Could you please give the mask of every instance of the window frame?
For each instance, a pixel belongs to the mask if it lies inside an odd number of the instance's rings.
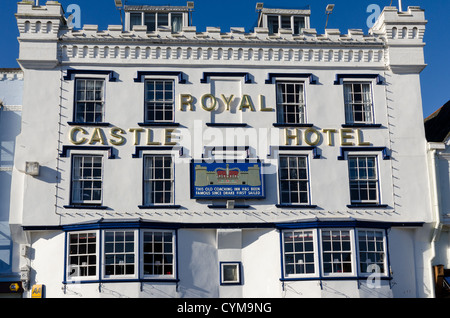
[[[112,224],[106,224],[96,223],[96,226],[88,225],[70,226],[70,228],[63,230],[65,239],[64,246],[64,279],[63,284],[67,284],[105,282],[163,282],[174,283],[179,281],[178,276],[178,233],[177,228],[163,229],[152,227],[142,226],[138,224],[122,226]],[[133,232],[134,246],[133,254],[135,263],[134,268],[135,274],[131,275],[106,275],[105,266],[107,265],[105,261],[106,252],[105,243],[105,237],[107,232]],[[170,233],[172,240],[172,275],[148,275],[143,272],[144,262],[144,232],[153,232]],[[88,276],[69,276],[72,267],[70,264],[70,234],[96,233],[96,247],[95,251],[96,263],[96,274]]]
[[[71,158],[71,170],[70,193],[70,205],[93,206],[101,206],[103,201],[104,191],[104,167],[105,163],[104,160],[104,156],[100,154],[73,154]],[[76,179],[75,164],[76,158],[83,158],[83,160],[88,157],[93,158],[100,158],[101,165],[100,169],[101,175],[100,181],[94,178],[85,180],[81,177],[83,173],[82,162],[80,165],[81,170],[77,173],[80,175],[80,179]],[[81,186],[79,188],[74,184],[79,181],[80,183],[87,182],[101,182],[100,193],[100,200],[85,200],[82,198],[83,194],[85,188]],[[76,197],[75,192],[79,189],[81,199],[77,200],[74,198]],[[96,188],[93,187],[91,190],[93,197],[93,192]],[[92,169],[94,169],[94,162],[92,162]]]
[[[267,17],[267,27],[269,31],[269,35],[274,35],[279,33],[280,29],[289,29],[291,30],[293,35],[299,35],[303,33],[303,30],[307,28],[308,26],[307,24],[308,16],[303,15],[299,15],[273,14],[268,14]],[[304,27],[302,28],[300,27],[297,32],[296,28],[295,30],[295,25],[296,19],[303,19],[304,21]],[[289,18],[289,23],[290,27],[288,28],[283,28],[283,18]],[[271,28],[270,22],[276,18],[277,22],[277,29],[275,30],[273,26]]]
[[[172,33],[177,33],[182,32],[184,25],[185,27],[186,12],[182,11],[178,12],[164,11],[159,12],[155,11],[150,12],[142,11],[130,11],[128,14],[127,25],[129,25],[129,30],[132,31],[134,25],[147,26],[147,32],[156,32],[160,26],[166,26],[171,28]],[[174,21],[173,16],[181,16],[181,28],[178,30],[173,30],[173,23]],[[149,28],[145,21],[146,21],[146,15],[150,15],[150,14],[154,15],[154,28]],[[131,24],[132,20],[131,15],[141,14],[140,20],[140,24]],[[159,20],[159,15],[167,15],[168,24],[166,25],[160,24]]]
[[[175,230],[146,229],[142,229],[140,232],[140,246],[141,244],[140,251],[139,262],[141,277],[143,279],[157,279],[155,280],[164,279],[176,279],[177,271],[177,243],[176,245],[177,239],[177,234]],[[145,252],[145,234],[150,232],[155,233],[163,233],[163,240],[162,242],[163,248],[166,243],[164,241],[164,234],[169,232],[172,236],[172,253],[171,251],[172,259],[172,274],[169,275],[165,274],[145,274],[145,255],[151,253]],[[163,250],[162,254],[164,259],[165,254]],[[154,252],[150,254],[154,254]]]
[[[278,201],[280,206],[310,206],[311,202],[311,194],[310,173],[310,169],[309,156],[305,154],[285,153],[278,153],[278,181]],[[306,176],[306,180],[300,178],[296,179],[282,179],[281,165],[281,161],[282,157],[288,158],[288,167],[287,165],[288,173],[290,178],[289,159],[292,158],[297,158],[297,165],[298,177],[300,177],[299,171],[298,160],[300,158],[304,158],[305,162]],[[307,187],[307,202],[300,202],[301,198],[301,193],[305,191],[301,191],[300,185],[298,185],[298,193],[299,203],[292,203],[291,197],[290,182],[306,182]],[[283,195],[282,184],[283,180],[285,182],[289,182],[289,202],[283,202]],[[293,180],[295,181],[288,181]]]
[[[373,275],[373,272],[362,271],[361,265],[362,265],[361,257],[361,253],[365,252],[369,253],[369,251],[361,251],[359,236],[360,232],[377,232],[381,233],[383,241],[382,244],[383,250],[382,255],[383,253],[383,261],[384,271],[377,273],[381,277],[388,277],[389,273],[388,250],[388,242],[386,230],[381,229],[359,228],[355,232],[357,247],[357,258],[358,272],[360,276],[367,277]],[[379,253],[377,250],[371,253]]]
[[[276,81],[275,85],[276,93],[276,108],[277,124],[289,125],[290,124],[294,125],[305,124],[307,123],[306,106],[306,85],[305,81],[283,80],[281,79]],[[299,117],[293,122],[287,121],[286,115],[288,112],[284,109],[287,107],[295,107],[294,115]],[[296,101],[298,97],[298,102],[284,102],[283,94],[287,96],[291,94],[295,94],[294,99]],[[294,93],[288,93],[287,89],[288,85],[294,85]],[[301,88],[299,93],[297,93],[295,88],[297,85]],[[285,87],[286,92],[284,93],[282,92],[281,85]]]
[[[172,154],[158,153],[149,153],[143,155],[143,176],[142,174],[143,182],[143,190],[142,199],[143,207],[156,207],[173,206],[175,203],[175,170],[174,157]],[[147,159],[151,157],[152,158],[160,157],[163,158],[170,158],[171,162],[170,170],[171,178],[169,179],[154,179],[146,178],[148,168],[147,165]],[[171,185],[170,190],[171,198],[170,202],[166,202],[160,203],[150,202],[149,197],[146,195],[152,196],[156,190],[152,189],[151,194],[148,188],[148,183],[152,182],[164,182],[163,188],[165,189],[162,192],[164,198],[166,191],[166,182],[170,182]],[[164,165],[164,159],[162,169],[166,169]],[[161,167],[153,167],[153,169],[157,168]],[[163,177],[165,173],[163,170]]]
[[[102,279],[107,280],[132,279],[139,279],[139,238],[137,229],[129,229],[115,228],[113,229],[105,229],[101,231],[102,241],[102,249],[101,256],[102,264],[101,262],[102,274]],[[108,255],[112,255],[123,254],[127,255],[134,254],[134,262],[133,266],[134,274],[106,274],[106,266],[110,264],[106,264],[106,255],[107,257],[106,248],[106,244],[110,242],[106,242],[106,235],[109,231],[114,233],[119,232],[132,232],[134,237],[133,244],[133,252],[129,252],[119,253],[121,252],[108,253]],[[118,265],[114,262],[114,266]],[[124,240],[125,245],[126,240]]]
[[[358,275],[357,266],[356,252],[355,241],[355,233],[354,229],[342,227],[343,228],[320,228],[320,239],[321,251],[320,249],[321,257],[321,275],[324,277],[354,277]],[[332,249],[327,253],[335,254],[339,254],[350,253],[351,259],[349,263],[351,264],[351,272],[335,272],[334,270],[331,272],[325,272],[325,257],[324,253],[326,253],[323,244],[324,243],[323,236],[323,231],[328,231],[331,233],[334,231],[348,231],[350,239],[350,252],[342,249],[333,253],[333,244],[331,244]],[[333,265],[336,259],[332,259],[331,265]],[[343,264],[345,260],[340,260],[341,264]]]
[[[101,241],[99,231],[95,230],[82,230],[78,231],[66,232],[66,260],[65,273],[67,281],[81,281],[98,280],[99,278],[101,265],[99,261],[100,247]],[[96,238],[95,254],[92,254],[95,256],[96,264],[95,275],[89,275],[81,276],[79,275],[75,276],[71,276],[70,273],[72,266],[70,258],[73,257],[70,255],[77,255],[77,257],[81,257],[80,255],[91,255],[91,253],[87,253],[71,254],[71,240],[70,236],[75,234],[79,235],[84,234],[95,234]]]
[[[319,257],[318,252],[319,254],[319,241],[317,235],[317,229],[313,228],[309,229],[293,229],[285,230],[281,231],[282,257],[282,265],[283,277],[290,279],[295,278],[314,278],[320,276],[320,270],[319,263],[320,265]],[[288,274],[286,268],[288,264],[286,261],[286,253],[290,253],[295,254],[295,252],[286,252],[286,246],[285,233],[292,232],[294,236],[296,232],[312,232],[313,255],[313,259],[314,273],[300,273]],[[293,241],[294,246],[296,241]],[[307,253],[305,252],[299,252],[300,253]]]
[[[242,285],[242,263],[240,262],[225,261],[219,263],[220,279],[220,285],[224,286],[229,285]],[[237,270],[237,279],[233,281],[225,281],[225,277],[224,268],[226,266],[234,266]]]
[[[389,242],[387,229],[382,227],[360,227],[352,225],[332,226],[313,226],[289,227],[280,228],[281,273],[281,280],[305,280],[350,279],[366,279],[374,275],[378,275],[378,278],[385,279],[391,279],[389,265]],[[305,274],[287,274],[286,267],[287,264],[286,259],[285,233],[293,232],[301,232],[312,231],[313,235],[314,257],[315,273]],[[342,272],[326,273],[324,267],[325,261],[324,253],[333,253],[333,250],[329,251],[324,251],[323,231],[348,231],[350,238],[351,272]],[[373,272],[361,272],[361,258],[360,253],[365,251],[360,250],[359,241],[359,233],[366,231],[378,232],[382,235],[383,257],[383,261],[384,271],[379,273]],[[336,251],[340,253],[344,251]]]
[[[343,81],[344,108],[345,118],[345,125],[375,125],[374,99],[373,86],[373,81]],[[360,120],[355,120],[355,105],[360,105],[363,109],[359,112],[366,116],[370,113],[370,119]],[[361,85],[361,102],[355,102],[354,94],[355,95],[354,85]],[[368,85],[369,89],[368,98],[369,96],[370,100],[365,106],[364,101],[363,85]],[[351,92],[350,90],[351,97],[351,101],[348,101],[348,97],[346,92],[346,88],[351,84]],[[370,110],[364,110],[366,106],[370,106]]]
[[[74,80],[74,98],[73,121],[75,123],[88,125],[105,124],[105,118],[106,84],[106,79],[97,77],[76,77]],[[86,121],[86,104],[93,103],[94,105],[94,116],[93,121]],[[87,81],[94,81],[94,99],[90,100],[86,99],[87,91]],[[85,96],[85,100],[80,100],[78,97],[78,89],[80,81],[86,81],[84,92]],[[101,100],[97,100],[95,97],[96,93],[96,82],[102,82],[101,91]],[[95,118],[96,110],[95,112],[96,104],[101,104],[101,118],[99,122]],[[78,103],[84,103],[84,111],[82,112],[83,120],[79,120],[78,116]]]
[[[380,188],[380,182],[378,156],[375,154],[348,154],[347,158],[348,166],[349,193],[350,197],[350,205],[377,205],[381,203],[380,199],[381,195]],[[366,161],[366,171],[367,177],[369,174],[368,168],[369,169],[367,160],[370,158],[374,158],[374,165],[373,169],[375,174],[375,179],[371,179],[368,177],[365,179],[360,179],[357,175],[357,179],[352,179],[351,172],[351,160],[356,159],[357,163],[356,169],[358,170],[358,174],[359,176],[359,159],[364,158]],[[358,195],[361,199],[361,191],[363,191],[359,185],[359,183],[364,182],[371,183],[369,182],[375,183],[376,187],[376,199],[372,200],[369,199],[370,197],[369,191],[370,189],[368,185],[366,191],[368,196],[368,200],[352,200],[352,182],[358,183]]]
[[[148,124],[159,123],[164,124],[171,123],[175,123],[175,105],[176,101],[175,96],[175,80],[171,78],[145,78],[144,83],[144,124]],[[171,104],[171,109],[170,111],[172,118],[168,120],[165,119],[167,110],[164,106],[162,111],[163,115],[163,119],[157,119],[156,116],[158,109],[156,108],[156,104]],[[156,99],[156,92],[157,94],[156,83],[161,81],[163,84],[163,92],[162,90],[163,98],[162,102]],[[170,101],[166,101],[165,96],[166,92],[165,88],[166,86],[166,82],[171,82],[172,86],[172,92],[171,90],[172,98]],[[155,89],[153,90],[154,100],[150,100],[147,98],[150,91],[146,89],[149,82],[153,82]],[[153,119],[149,119],[149,104],[155,104],[153,111]]]

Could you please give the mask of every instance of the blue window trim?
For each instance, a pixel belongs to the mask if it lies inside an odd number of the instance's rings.
[[[72,158],[78,154],[71,154],[71,160],[70,166],[71,164],[70,183],[69,191],[70,200],[68,205],[64,205],[63,208],[68,209],[75,209],[96,210],[106,210],[110,208],[99,203],[95,204],[96,203],[73,203],[73,170],[74,158]],[[103,147],[73,146],[66,146],[68,147],[74,147],[75,149],[90,148],[88,149],[97,148],[102,148],[94,150],[109,150],[103,148],[111,148],[109,151],[109,159],[115,159],[115,156],[112,154],[112,147]],[[102,157],[102,171],[104,171],[103,159],[104,155],[81,154],[77,155],[95,156]],[[103,180],[102,182],[102,194],[104,189]],[[103,202],[103,197],[101,201]],[[63,146],[63,150],[64,148],[65,146]]]
[[[179,156],[183,156],[184,148],[181,146],[136,146],[134,155],[133,153],[131,158],[141,158],[144,151],[155,151],[153,150],[162,151],[167,151],[178,150],[179,152]]]
[[[341,127],[344,128],[381,128],[382,126],[382,124],[371,124],[357,123],[353,123],[351,124],[342,124]]]
[[[282,127],[280,128],[289,127],[294,127],[307,128],[315,126],[313,125],[315,124],[301,123],[294,124],[292,123],[273,123],[273,127]]]
[[[239,261],[222,261],[220,262],[219,263],[219,267],[220,285],[223,286],[231,286],[242,285],[242,263]],[[239,280],[238,282],[234,282],[226,283],[228,282],[223,282],[222,271],[222,265],[224,264],[234,264],[238,265],[239,273]]]
[[[206,155],[209,152],[218,151],[216,150],[223,151],[245,151],[246,153],[246,159],[247,161],[250,156],[250,147],[248,146],[204,146],[204,150],[202,154],[202,158],[207,158]],[[240,159],[236,160],[238,161],[242,160]]]
[[[354,209],[363,208],[387,208],[390,206],[386,204],[378,204],[362,203],[360,204],[356,203],[354,204],[350,204],[346,206],[349,208],[356,208]]]
[[[81,284],[104,283],[145,282],[158,283],[177,283],[181,280],[179,278],[178,263],[178,230],[175,228],[147,227],[123,226],[127,223],[115,223],[117,226],[109,227],[98,227],[74,229],[63,229],[65,237],[64,256],[64,265],[63,284]],[[102,230],[106,229],[116,230],[127,229],[137,230],[138,234],[138,250],[137,254],[138,264],[137,263],[138,268],[137,272],[138,278],[127,279],[113,278],[102,278],[102,270],[103,264],[101,261],[103,253],[102,249],[103,245],[103,240],[102,242],[103,235]],[[175,259],[174,278],[141,278],[141,269],[140,256],[143,246],[143,242],[141,239],[141,229],[149,229],[157,231],[160,230],[173,230],[175,242],[174,241],[175,250],[174,257]],[[94,230],[99,230],[98,236],[99,252],[98,259],[98,279],[76,280],[68,280],[67,277],[68,241],[68,236],[70,232],[85,231],[91,231]],[[136,225],[135,223],[131,223],[128,225]]]
[[[66,158],[69,156],[69,152],[73,150],[81,150],[86,151],[84,150],[91,151],[107,151],[108,153],[108,159],[116,159],[116,155],[114,153],[114,148],[110,146],[68,146],[64,145],[62,148],[62,152],[60,153],[60,157],[62,158]]]
[[[278,195],[279,193],[278,202],[280,203],[276,204],[277,209],[278,208],[302,209],[313,209],[317,208],[317,205],[312,205],[311,202],[312,197],[311,194],[311,183],[310,164],[310,160],[309,155],[301,154],[286,154],[286,156],[306,157],[307,175],[308,179],[308,202],[307,204],[303,203],[296,204],[288,203],[282,203],[281,200],[281,192],[280,167],[280,155],[279,153],[278,160],[277,178],[278,184]],[[284,154],[281,155],[284,156]]]
[[[134,78],[134,82],[138,83],[142,83],[144,81],[143,77],[146,76],[174,76],[178,77],[178,83],[181,84],[187,84],[186,76],[184,72],[178,71],[138,71],[137,74],[136,78]]]
[[[73,86],[74,86],[73,111],[73,121],[68,122],[68,126],[75,126],[102,127],[108,127],[112,125],[108,122],[103,121],[104,118],[99,122],[79,122],[76,120],[77,98],[77,80],[93,80],[104,81],[104,78],[77,77],[74,81]],[[111,71],[97,71],[97,73],[93,73],[90,71],[76,71],[76,74],[82,74],[103,75],[107,75],[109,72],[109,81],[115,82],[115,80],[110,80],[114,73]],[[103,87],[103,103],[102,108],[103,106],[103,112],[102,117],[106,116],[105,109],[105,87]],[[72,77],[72,73],[68,76]],[[69,74],[69,70],[68,73]]]
[[[211,127],[246,127],[249,125],[246,123],[206,123],[206,126]]]
[[[228,209],[226,205],[227,204],[217,205],[213,205],[214,204],[206,206],[211,209]],[[251,207],[250,205],[236,205],[235,204],[234,209],[247,209]]]
[[[200,82],[204,84],[208,83],[209,78],[214,76],[219,77],[244,77],[244,80],[245,84],[252,84],[253,82],[249,73],[247,72],[204,72]]]
[[[321,282],[328,280],[354,280],[358,281],[363,280],[367,280],[369,276],[362,276],[359,268],[359,264],[356,260],[356,274],[352,276],[331,277],[323,276],[320,266],[322,263],[321,239],[317,236],[318,241],[317,244],[318,248],[317,252],[319,269],[316,277],[303,277],[285,278],[284,265],[283,230],[306,229],[314,229],[318,230],[324,228],[347,228],[351,229],[355,232],[354,241],[355,250],[351,252],[354,253],[358,261],[358,254],[358,243],[356,233],[356,229],[371,229],[384,230],[384,232],[386,243],[386,251],[387,259],[385,276],[377,277],[381,280],[391,281],[393,278],[389,270],[390,266],[389,240],[388,231],[391,227],[394,227],[394,223],[385,223],[361,221],[354,220],[354,221],[335,222],[331,221],[321,221],[311,222],[304,226],[298,226],[294,224],[279,225],[280,251],[281,273],[280,282],[295,281],[310,281],[317,280]],[[424,223],[411,223],[411,226],[417,226],[422,227]],[[399,224],[396,226],[409,226]]]
[[[343,85],[343,79],[349,79],[356,80],[361,79],[359,80],[370,79],[376,79],[376,84],[379,85],[385,85],[385,79],[379,74],[336,74],[336,80],[334,81],[334,85]]]
[[[97,209],[98,210],[104,210],[109,209],[109,207],[101,205],[89,204],[73,204],[71,205],[64,205],[63,207],[66,209],[80,209],[93,210]]]
[[[387,222],[363,221],[352,219],[345,221],[324,221],[320,220],[289,223],[272,223],[268,222],[262,223],[175,223],[157,222],[145,221],[141,219],[125,219],[116,221],[103,219],[89,223],[60,225],[56,226],[45,225],[41,226],[40,225],[22,226],[23,231],[60,231],[65,232],[89,230],[102,229],[120,229],[133,228],[169,230],[186,229],[253,229],[257,228],[262,229],[278,229],[276,230],[289,229],[325,228],[353,227],[384,229],[410,227],[423,227],[424,222]]]
[[[338,156],[338,160],[346,160],[346,155],[344,155],[348,152],[368,152],[372,151],[377,152],[382,152],[383,160],[391,160],[391,156],[388,153],[388,148],[386,147],[341,147],[340,150],[340,156]]]
[[[97,127],[109,127],[112,125],[108,122],[98,122],[94,123],[80,122],[75,122],[71,121],[66,123],[70,126],[80,126]]]
[[[141,209],[159,209],[157,210],[166,209],[180,209],[182,208],[181,205],[173,205],[169,204],[167,205],[139,205],[138,208]]]
[[[111,70],[84,70],[68,69],[66,75],[62,78],[65,80],[69,80],[69,81],[74,79],[73,75],[107,75],[109,76],[108,80],[110,81],[108,82],[116,82],[118,78],[114,76],[115,72]]]
[[[309,79],[309,84],[314,85],[318,84],[318,78],[314,75],[311,73],[270,73],[269,72],[268,77],[265,81],[265,84],[274,84],[274,80],[278,77],[285,78],[291,78],[295,79],[296,78]]]
[[[292,204],[278,204],[274,205],[278,208],[293,209],[315,209],[319,206],[315,205],[310,205]]]
[[[168,122],[145,122],[141,123],[138,123],[138,126],[143,127],[179,127],[180,125],[180,123]]]
[[[312,151],[313,156],[311,157],[314,159],[321,159],[321,155],[319,151],[318,147],[314,146],[270,146],[269,151],[270,151],[267,157],[272,157],[274,150],[283,151],[291,151],[295,152],[300,151]]]

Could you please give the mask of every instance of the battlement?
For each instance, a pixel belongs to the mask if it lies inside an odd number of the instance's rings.
[[[341,41],[350,42],[356,45],[361,44],[367,44],[382,43],[382,37],[380,33],[368,34],[364,34],[362,30],[358,29],[350,29],[347,34],[343,34],[338,30],[326,30],[325,34],[318,34],[316,29],[304,29],[302,34],[294,35],[284,29],[275,34],[270,34],[268,28],[261,27],[257,27],[251,32],[245,32],[245,28],[231,28],[229,32],[222,32],[221,28],[215,27],[207,27],[205,32],[197,32],[196,26],[183,27],[181,32],[177,33],[172,33],[170,27],[159,27],[155,32],[147,32],[147,26],[134,26],[132,31],[123,31],[121,25],[112,25],[108,26],[107,30],[99,30],[97,25],[84,25],[82,30],[78,30],[64,29],[62,35],[62,40],[68,40],[75,39],[87,41],[92,40],[112,39],[117,40],[151,40],[189,42],[195,41],[196,42],[246,42],[252,43],[259,42],[266,42],[273,45],[298,44],[301,42],[321,44],[320,43],[330,44]]]
[[[399,12],[396,7],[385,7],[379,18],[369,32],[373,34],[378,33],[384,34],[386,44],[389,49],[386,56],[386,60],[391,70],[397,73],[420,73],[426,66],[424,56],[423,48],[425,44],[423,40],[424,39],[425,29],[427,22],[424,11],[418,7],[414,6],[410,6],[406,12]]]
[[[15,15],[17,20],[20,37],[25,38],[30,37],[30,34],[38,34],[42,37],[56,37],[61,26],[66,25],[66,21],[64,15],[64,11],[61,5],[58,1],[47,1],[46,6],[34,6],[33,1],[23,1],[18,3],[17,13]]]
[[[407,12],[398,12],[396,7],[386,7],[372,29],[366,34],[360,29],[349,29],[345,34],[337,29],[326,29],[324,34],[319,34],[316,29],[309,27],[309,10],[286,11],[269,11],[296,14],[291,17],[291,28],[274,27],[263,23],[248,32],[244,28],[236,27],[224,32],[220,27],[207,27],[205,32],[199,32],[195,26],[186,25],[184,20],[174,33],[173,25],[158,26],[153,30],[149,30],[147,25],[140,23],[129,25],[109,25],[106,30],[102,30],[96,25],[85,25],[79,30],[68,27],[61,5],[56,1],[47,1],[46,6],[35,6],[30,2],[19,2],[17,17],[21,40],[29,42],[46,40],[54,44],[47,52],[56,48],[49,59],[42,56],[41,60],[68,62],[100,62],[100,60],[114,63],[119,62],[147,63],[151,60],[177,64],[181,60],[188,60],[193,63],[224,61],[230,64],[255,62],[259,64],[304,62],[311,63],[348,63],[361,65],[367,63],[374,67],[383,67],[392,60],[392,51],[386,51],[388,45],[421,47],[422,52],[411,52],[420,55],[417,59],[413,56],[408,59],[420,60],[423,69],[423,42],[426,22],[423,10],[418,7],[409,7]],[[297,24],[294,20],[299,14],[304,14],[305,20],[300,33],[292,29]],[[21,55],[25,56],[26,52],[21,49]],[[31,52],[26,59],[32,60]]]
[[[415,40],[415,42],[422,41],[424,37],[426,22],[424,10],[419,7],[411,6],[404,12],[398,12],[397,7],[385,7],[379,18],[369,32],[373,34],[377,32],[386,33],[386,41],[395,40]]]
[[[6,81],[4,80],[12,81],[16,80],[23,81],[23,71],[19,68],[0,68],[0,81]]]

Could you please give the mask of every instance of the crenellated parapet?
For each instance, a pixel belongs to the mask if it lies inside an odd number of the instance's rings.
[[[18,9],[16,15],[20,37],[21,38],[33,38],[37,36],[44,38],[56,38],[61,27],[67,24],[64,16],[64,12],[61,5],[58,1],[47,1],[46,6],[34,6],[33,1],[23,1],[18,3]]]
[[[122,32],[120,26],[109,26],[107,30],[99,31],[97,26],[87,25],[80,31],[67,31],[62,37],[60,48],[62,61],[85,61],[102,60],[112,62],[122,60],[147,63],[151,60],[179,63],[180,59],[196,63],[223,61],[229,63],[274,62],[343,63],[383,63],[384,49],[384,43],[380,37],[363,35],[361,30],[350,30],[348,34],[341,35],[339,31],[331,30],[324,35],[317,35],[316,30],[308,29],[300,36],[284,33],[269,36],[267,29],[257,28],[253,33],[246,33],[243,29],[235,28],[226,33],[222,33],[220,28],[207,28],[207,32],[196,32],[196,27],[185,27],[181,33],[173,34],[170,30],[161,28],[157,32],[147,33],[145,27],[136,27],[130,32]]]
[[[220,28],[208,27],[205,32],[198,32],[194,26],[184,27],[180,33],[172,33],[170,28],[159,28],[154,32],[147,32],[146,26],[135,26],[132,31],[122,31],[122,26],[110,25],[107,30],[99,30],[97,25],[85,25],[82,30],[66,30],[62,32],[60,50],[62,61],[73,61],[106,60],[110,62],[125,60],[137,63],[143,62],[147,63],[151,60],[177,63],[181,60],[187,60],[193,63],[224,61],[228,63],[271,63],[275,62],[286,63],[304,62],[309,63],[380,63],[384,64],[384,42],[382,37],[378,35],[365,35],[362,30],[349,30],[347,34],[343,34],[338,30],[326,30],[325,34],[319,35],[315,29],[305,29],[301,35],[294,35],[290,32],[282,29],[276,34],[270,34],[267,28],[258,27],[251,32],[245,32],[244,28],[231,28],[229,32],[223,32]]]
[[[23,76],[23,71],[19,69],[13,68],[0,68],[0,81],[23,81],[24,77]]]
[[[406,12],[399,12],[396,7],[385,7],[379,18],[369,32],[372,34],[384,34],[387,50],[387,62],[392,71],[402,73],[421,72],[426,66],[424,59],[424,54],[423,47],[425,46],[424,39],[425,30],[427,22],[425,18],[425,12],[420,7],[410,6]]]
[[[57,42],[61,28],[67,24],[64,16],[64,12],[60,3],[56,1],[47,1],[46,6],[34,6],[34,1],[23,1],[18,3],[18,7],[16,15],[19,32],[19,42],[20,46],[18,63],[25,68],[53,68],[58,64],[57,51]]]
[[[417,7],[409,7],[407,12],[398,12],[395,7],[386,7],[372,29],[366,34],[360,29],[350,29],[346,34],[336,29],[326,29],[324,34],[319,34],[315,28],[309,28],[309,22],[299,35],[289,29],[279,28],[276,33],[266,27],[259,26],[247,33],[244,28],[231,28],[228,32],[216,27],[209,27],[203,32],[199,32],[195,26],[182,26],[179,32],[173,32],[171,26],[159,27],[154,31],[149,32],[146,25],[134,25],[129,32],[120,25],[111,25],[105,30],[100,30],[97,25],[85,25],[80,31],[67,27],[62,6],[56,1],[47,1],[45,6],[35,6],[30,2],[19,2],[16,16],[20,33],[19,41],[21,45],[19,63],[26,67],[54,67],[59,63],[143,63],[159,63],[174,64],[185,61],[192,64],[215,63],[224,63],[234,65],[263,64],[306,64],[310,66],[322,66],[327,63],[334,66],[365,66],[385,69],[387,65],[393,70],[398,71],[422,70],[425,66],[423,56],[423,40],[426,22],[423,10]]]

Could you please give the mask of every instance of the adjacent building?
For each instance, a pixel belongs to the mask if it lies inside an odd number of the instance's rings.
[[[449,199],[450,187],[450,115],[450,102],[447,103],[430,116],[425,121],[425,127],[428,144],[429,167],[430,179],[430,186],[432,202],[433,226],[432,244],[434,251],[432,262],[436,287],[436,297],[450,297],[450,238],[449,234],[450,224],[450,203]]]
[[[332,28],[319,35],[310,22],[311,10],[268,9],[258,2],[258,26],[248,32],[243,28],[198,30],[192,23],[192,1],[184,7],[154,6],[124,6],[124,25],[110,25],[105,31],[91,24],[78,31],[68,27],[60,3],[51,0],[39,7],[27,2],[18,3],[17,20],[20,33],[20,52],[18,61],[24,73],[22,129],[18,137],[13,172],[10,222],[13,238],[22,251],[13,269],[20,270],[27,297],[120,297],[434,297],[430,236],[434,229],[431,200],[428,189],[427,154],[420,91],[420,72],[425,68],[423,40],[426,22],[423,10],[415,6],[402,13],[395,7],[386,7],[368,35],[355,28],[344,33]]]
[[[19,271],[13,265],[14,259],[18,259],[19,251],[19,246],[15,244],[12,235],[9,224],[11,199],[14,194],[11,190],[12,173],[14,164],[15,144],[15,137],[20,134],[22,105],[23,81],[23,73],[20,69],[6,68],[0,69],[0,297],[21,296],[23,291],[21,284]]]

